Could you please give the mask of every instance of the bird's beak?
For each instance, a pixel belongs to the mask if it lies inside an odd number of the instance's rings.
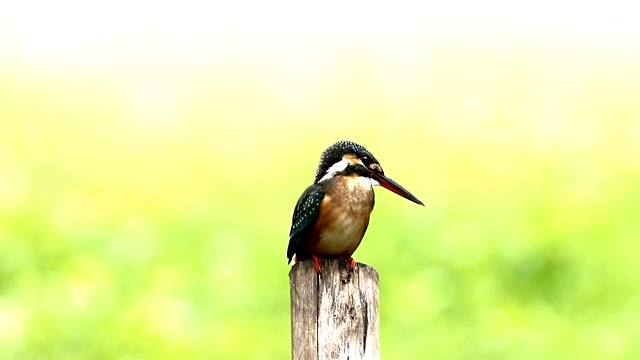
[[[383,187],[411,201],[420,205],[425,206],[420,200],[399,184],[390,178],[382,174],[372,171],[371,170],[372,177]]]

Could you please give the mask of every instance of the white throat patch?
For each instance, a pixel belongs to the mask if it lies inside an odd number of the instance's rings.
[[[344,158],[338,162],[334,164],[328,169],[326,173],[318,182],[322,182],[331,178],[338,172],[345,170],[346,168],[350,163],[351,162],[347,159]]]

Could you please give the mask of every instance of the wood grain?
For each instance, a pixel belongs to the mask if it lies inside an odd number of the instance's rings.
[[[297,360],[360,359],[379,360],[379,313],[378,274],[375,269],[365,264],[357,263],[354,270],[350,272],[348,260],[323,260],[322,274],[318,275],[314,270],[313,261],[308,260],[294,265],[290,273],[292,344],[292,359]]]

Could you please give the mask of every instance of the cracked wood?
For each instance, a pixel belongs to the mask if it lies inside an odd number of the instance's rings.
[[[317,275],[312,261],[303,261],[293,266],[290,273],[292,344],[292,360],[318,360],[341,359],[358,360],[379,360],[379,315],[378,274],[375,269],[365,264],[358,263],[353,271],[349,272],[349,262],[342,260],[323,260],[322,275]]]

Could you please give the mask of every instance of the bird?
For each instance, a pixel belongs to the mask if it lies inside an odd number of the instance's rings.
[[[367,229],[375,201],[374,186],[381,186],[417,204],[424,206],[421,201],[398,183],[386,176],[380,164],[373,154],[363,146],[351,141],[338,141],[325,149],[320,158],[313,184],[306,188],[296,203],[292,217],[287,254],[288,263],[294,266],[297,262],[312,259],[318,275],[322,270],[321,259],[345,259],[349,261],[350,270],[354,269],[356,263],[352,256],[360,244]]]

